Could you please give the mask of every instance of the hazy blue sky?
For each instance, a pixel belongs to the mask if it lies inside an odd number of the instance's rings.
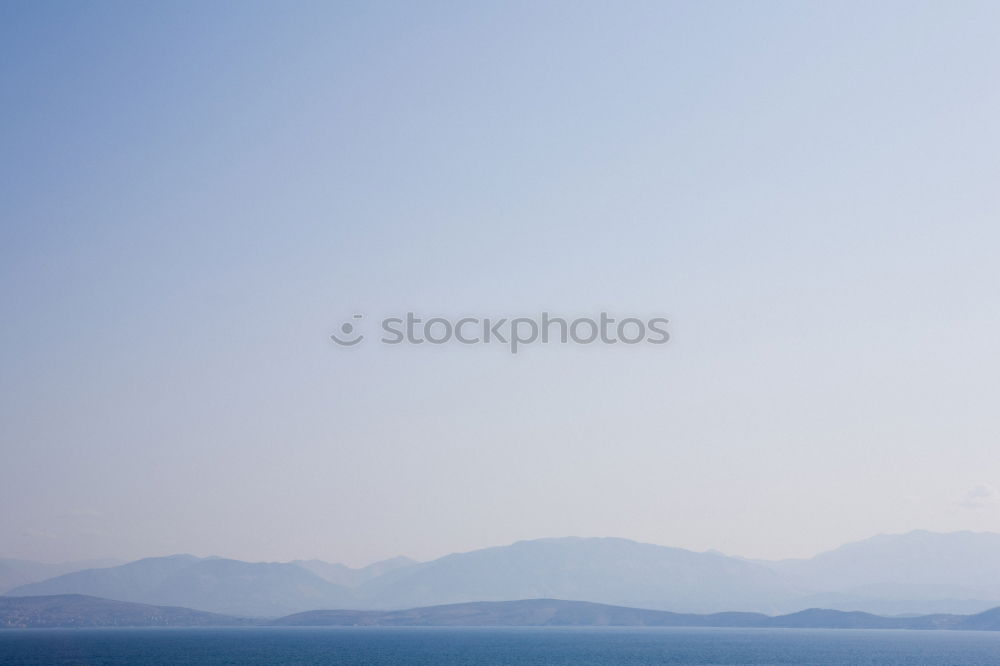
[[[542,536],[612,536],[761,557],[802,556],[873,533],[919,528],[1000,530],[1000,261],[1000,4],[992,2],[108,3],[6,1],[0,12],[0,556],[53,560],[192,552],[259,560],[317,557],[357,564],[401,553],[419,558]],[[669,316],[672,340],[665,346],[535,346],[516,356],[494,347],[336,347],[327,337],[350,314],[593,315],[601,312]]]

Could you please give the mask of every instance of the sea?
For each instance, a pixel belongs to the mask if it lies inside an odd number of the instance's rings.
[[[819,666],[971,666],[1000,665],[1000,632],[763,629],[655,628],[374,628],[94,629],[0,629],[0,665],[116,665],[314,665],[329,664],[366,666],[383,665],[551,665],[599,666],[663,664],[673,665],[728,666],[814,665]]]

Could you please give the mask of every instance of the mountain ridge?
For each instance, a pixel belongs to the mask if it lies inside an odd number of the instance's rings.
[[[55,563],[9,558],[0,558],[0,595],[19,586],[49,579],[64,574],[87,569],[104,568],[120,565],[126,563],[120,560],[106,559],[75,561]]]
[[[200,558],[189,555],[175,555],[159,558],[147,558],[117,567],[79,571],[37,583],[21,586],[7,592],[11,596],[31,596],[80,594],[126,602],[195,608],[204,611],[230,615],[267,616],[276,617],[308,608],[349,605],[353,598],[347,588],[331,583],[299,566],[288,563],[252,563],[222,558]]]
[[[8,590],[11,595],[87,594],[116,600],[187,607],[225,614],[275,617],[324,608],[391,610],[479,601],[511,601],[530,598],[555,598],[686,613],[708,613],[735,610],[777,614],[815,607],[887,615],[973,614],[1000,606],[1000,535],[994,533],[917,531],[898,535],[882,535],[848,544],[807,559],[771,561],[731,557],[715,551],[700,552],[610,537],[561,537],[519,541],[512,544],[447,555],[424,563],[398,557],[356,569],[317,560],[259,563],[184,555],[142,559],[121,566],[75,572]]]
[[[934,615],[911,617],[886,617],[860,612],[848,612],[825,609],[808,609],[791,614],[772,616],[758,613],[728,612],[709,614],[688,614],[577,601],[550,599],[530,599],[500,602],[474,602],[389,611],[353,610],[314,610],[270,620],[222,615],[184,608],[122,602],[83,595],[52,595],[31,597],[0,597],[0,629],[152,627],[223,627],[246,626],[278,627],[676,627],[739,628],[1000,631],[1000,607],[973,615]]]
[[[242,626],[257,623],[254,620],[211,613],[180,607],[160,606],[116,601],[85,595],[53,595],[51,596],[23,597],[0,596],[0,628],[98,628],[121,627],[197,627]]]

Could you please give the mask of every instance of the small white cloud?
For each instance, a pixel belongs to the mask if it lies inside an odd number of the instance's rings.
[[[959,506],[963,508],[974,509],[980,509],[1000,505],[1000,491],[993,485],[984,483],[976,485],[967,491],[963,499],[959,502]]]

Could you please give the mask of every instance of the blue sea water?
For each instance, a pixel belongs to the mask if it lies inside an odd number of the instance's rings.
[[[662,664],[717,666],[813,665],[818,666],[974,666],[1000,664],[1000,633],[982,632],[641,628],[236,628],[226,629],[0,630],[0,662],[3,666],[84,664],[89,665],[305,665],[334,664],[351,666],[497,664],[601,666]]]

